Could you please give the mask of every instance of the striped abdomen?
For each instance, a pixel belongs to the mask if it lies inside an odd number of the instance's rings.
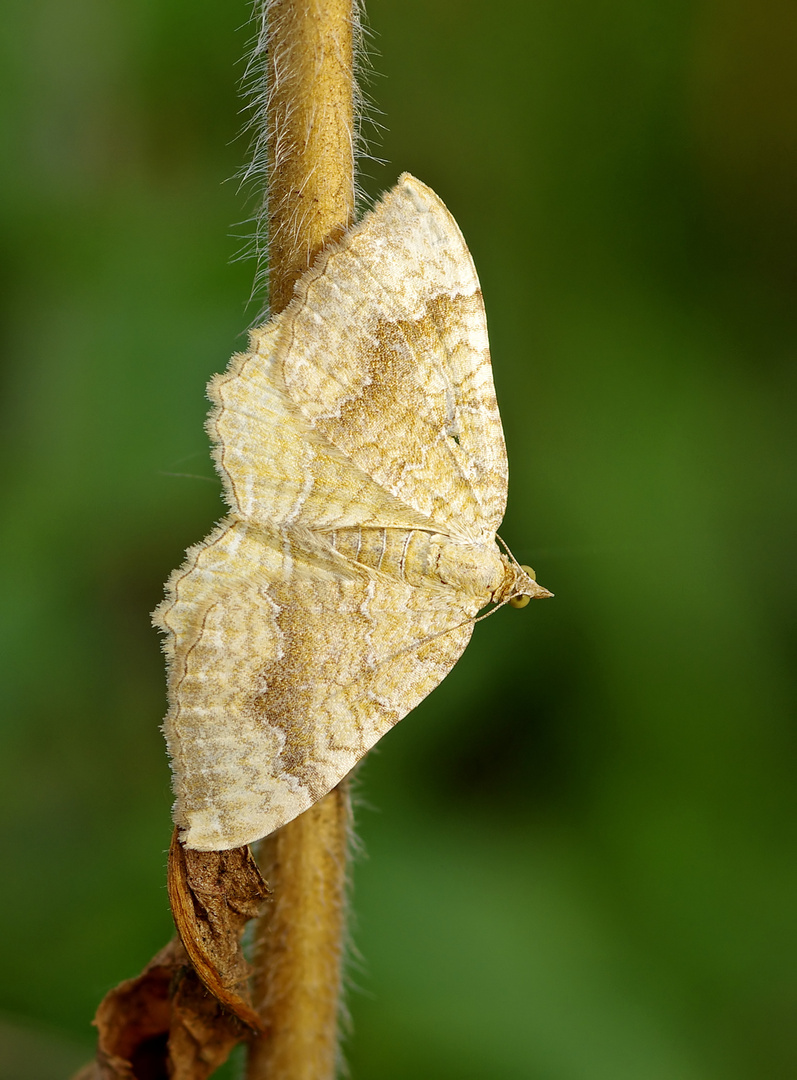
[[[334,549],[351,561],[405,581],[414,586],[448,586],[486,604],[501,587],[506,577],[506,566],[495,545],[479,545],[455,541],[440,534],[414,529],[356,527],[334,530],[327,535]]]

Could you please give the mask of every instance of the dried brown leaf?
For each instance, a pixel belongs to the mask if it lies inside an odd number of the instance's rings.
[[[157,954],[138,977],[123,982],[109,992],[100,1005],[93,1024],[98,1028],[98,1049],[95,1061],[81,1070],[73,1080],[167,1080],[204,1080],[225,1061],[233,1046],[248,1034],[243,1025],[213,998],[198,979],[180,942],[175,938]]]
[[[169,854],[168,890],[173,916],[182,942],[198,976],[213,996],[252,1029],[262,1032],[262,1023],[250,1004],[248,982],[249,968],[240,946],[240,940],[248,920],[259,914],[269,894],[268,888],[248,847],[218,852],[202,852],[187,850],[180,844],[175,830]]]
[[[169,1036],[169,1080],[205,1080],[226,1060],[233,1047],[252,1033],[211,995],[193,972],[189,975],[182,978],[174,994],[172,1020]]]

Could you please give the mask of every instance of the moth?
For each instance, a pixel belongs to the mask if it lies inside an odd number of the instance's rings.
[[[493,383],[483,302],[473,261],[454,219],[434,192],[407,173],[370,213],[321,255],[297,284],[291,305],[250,335],[249,351],[233,356],[227,372],[212,379],[208,391],[213,406],[207,425],[230,513],[170,577],[153,621],[165,633],[169,710],[164,724],[176,795],[174,817],[184,846],[199,850],[222,850],[251,843],[290,821],[331,790],[379,739],[424,698],[451,670],[471,636],[476,615],[487,605],[552,595],[495,543],[507,496],[507,459]]]

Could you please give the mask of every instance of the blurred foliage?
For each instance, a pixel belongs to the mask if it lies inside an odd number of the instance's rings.
[[[520,1080],[785,1080],[797,1075],[797,960],[794,767],[795,283],[797,276],[797,15],[791,0],[653,0],[487,5],[469,0],[371,0],[375,72],[369,90],[385,126],[363,180],[372,196],[407,168],[438,190],[464,228],[482,278],[513,477],[503,537],[557,598],[480,624],[465,659],[438,691],[388,737],[359,772],[359,829],[369,856],[356,863],[351,1059],[353,1079]],[[244,340],[253,265],[234,260],[247,207],[231,178],[247,157],[235,89],[249,37],[246,3],[199,4],[181,0],[9,0],[0,67],[2,458],[6,463],[0,597],[4,650],[0,800],[5,814],[0,1079],[63,1077],[91,1044],[90,1018],[104,991],[143,966],[172,933],[164,884],[171,793],[158,724],[164,710],[162,659],[148,618],[168,573],[222,512],[203,431],[205,381]]]

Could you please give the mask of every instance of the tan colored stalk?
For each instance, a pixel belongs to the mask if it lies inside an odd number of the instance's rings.
[[[267,74],[269,278],[272,315],[282,310],[291,299],[294,284],[325,244],[341,235],[354,217],[354,129],[353,0],[272,0],[267,6]]]
[[[251,1044],[248,1080],[332,1080],[337,1069],[341,971],[345,913],[345,886],[348,820],[348,802],[345,783],[261,844],[259,859],[262,871],[273,890],[273,902],[257,926],[255,952],[255,1002],[267,1032]]]
[[[352,220],[354,208],[354,101],[352,0],[271,0],[267,7],[267,73],[269,282],[272,313],[280,312],[291,299],[294,284],[324,245],[340,236]],[[344,933],[346,863],[349,815],[345,785],[261,843],[258,855],[262,872],[273,892],[273,901],[257,925],[255,940],[255,1004],[268,1033],[251,1044],[248,1080],[332,1080],[337,1069],[341,971]]]

